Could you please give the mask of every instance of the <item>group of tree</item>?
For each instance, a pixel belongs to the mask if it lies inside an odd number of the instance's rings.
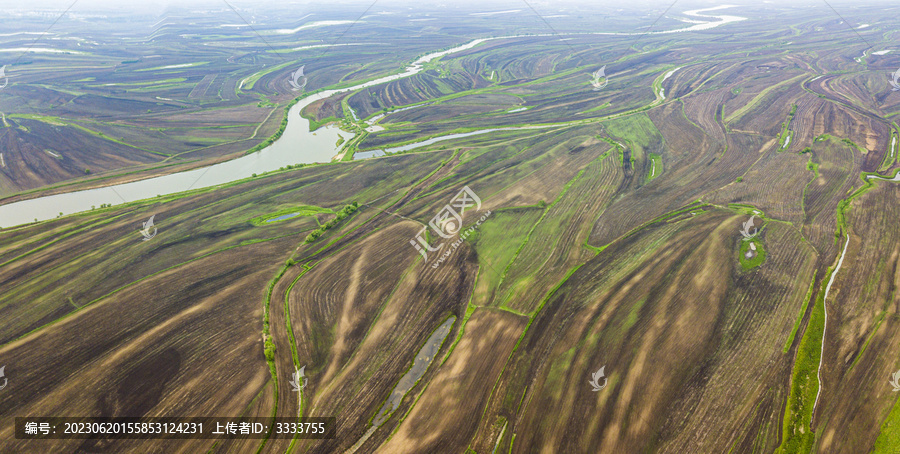
[[[305,243],[311,243],[315,241],[326,231],[330,229],[358,210],[358,203],[354,202],[351,204],[347,205],[337,213],[335,217],[319,227],[308,235],[305,240]]]

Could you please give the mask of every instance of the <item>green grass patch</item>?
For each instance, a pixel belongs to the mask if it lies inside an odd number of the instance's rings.
[[[491,216],[476,229],[466,240],[474,244],[477,252],[480,266],[478,284],[474,291],[476,304],[487,304],[494,291],[499,288],[505,276],[502,270],[506,270],[514,258],[518,249],[534,226],[544,213],[543,207],[537,207],[523,208],[519,210],[494,211]]]
[[[342,119],[332,116],[324,118],[320,120],[316,120],[314,116],[306,114],[301,110],[301,116],[302,116],[309,121],[309,128],[310,132],[315,131],[321,127],[326,125],[330,123],[341,122]]]
[[[726,206],[730,209],[749,216],[751,215],[755,215],[762,218],[764,214],[761,210],[756,207],[752,205],[736,203],[731,203]]]
[[[741,265],[744,270],[749,270],[757,267],[764,263],[766,256],[766,252],[761,241],[755,237],[749,240],[741,241],[739,252],[739,260]],[[746,256],[747,252],[751,250],[750,247],[752,243],[756,248],[756,254],[753,258],[749,259]]]
[[[892,130],[891,135],[887,144],[887,149],[882,163],[878,171],[884,171],[890,169],[897,160],[898,154],[898,150],[900,150],[900,139],[896,130]]]
[[[646,181],[650,181],[658,177],[663,171],[663,167],[662,156],[654,153],[650,153],[649,156],[651,163],[651,168]]]
[[[260,226],[271,224],[270,220],[289,214],[297,213],[297,215],[293,217],[285,219],[283,220],[293,219],[304,216],[312,216],[321,213],[333,213],[333,211],[329,209],[315,206],[305,205],[298,205],[300,206],[288,207],[275,212],[252,218],[250,221],[253,225]],[[272,221],[276,223],[281,221]]]
[[[813,157],[810,153],[809,159],[807,165],[807,169],[815,173],[815,178],[818,179],[819,177],[819,166],[821,165],[813,161]]]
[[[863,154],[867,154],[868,150],[865,148],[857,144],[851,140],[847,138],[842,138],[841,141],[842,142],[847,145],[851,147],[855,148]]]
[[[900,399],[897,399],[891,411],[888,416],[881,425],[880,431],[874,447],[873,454],[895,454],[899,452],[897,447],[900,447]]]
[[[648,149],[652,146],[654,147],[661,143],[663,139],[657,128],[646,114],[641,113],[605,122],[606,129],[609,135],[614,138],[620,138],[629,143],[632,148],[631,153],[638,166],[648,154]]]

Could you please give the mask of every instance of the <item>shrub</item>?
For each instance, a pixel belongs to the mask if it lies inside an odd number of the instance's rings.
[[[354,202],[351,204],[347,205],[336,214],[335,218],[330,220],[306,236],[305,243],[312,243],[322,235],[326,231],[333,227],[353,213],[358,210],[358,202]]]
[[[265,342],[264,352],[266,359],[270,362],[274,361],[274,355],[276,350],[274,344],[268,337]]]

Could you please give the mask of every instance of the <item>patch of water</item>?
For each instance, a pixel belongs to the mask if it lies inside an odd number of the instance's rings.
[[[354,153],[353,159],[367,159],[369,158],[385,156],[387,154],[382,150],[372,150],[359,152]]]
[[[302,213],[297,212],[296,213],[286,214],[275,218],[269,219],[265,221],[266,223],[275,222],[295,217],[301,214]]]
[[[899,182],[900,182],[900,172],[899,172],[892,178],[888,178],[878,175],[867,175],[866,178],[869,179],[878,179],[886,181]]]
[[[455,317],[451,317],[439,327],[434,332],[419,351],[410,370],[400,379],[373,421],[373,425],[378,426],[384,423],[391,414],[396,410],[403,398],[425,373],[433,361],[440,348],[450,331],[456,319]]]
[[[362,437],[344,453],[349,454],[356,452],[388,418],[397,408],[402,400],[409,391],[421,378],[430,366],[444,341],[448,335],[457,317],[452,316],[435,330],[419,351],[410,370],[398,381],[387,400],[376,415],[371,426]]]
[[[539,126],[515,127],[498,128],[494,128],[463,133],[450,134],[445,136],[441,136],[415,143],[402,146],[388,148],[381,150],[358,152],[354,154],[354,159],[363,159],[371,157],[385,156],[385,154],[406,151],[436,143],[437,142],[479,135],[497,131],[515,130],[536,129],[558,127],[558,125],[543,125]]]

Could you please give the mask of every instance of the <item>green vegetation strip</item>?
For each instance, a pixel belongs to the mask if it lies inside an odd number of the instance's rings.
[[[236,89],[236,91],[248,91],[253,89],[256,82],[262,77],[268,74],[296,64],[294,61],[289,61],[280,65],[273,66],[267,69],[262,70],[248,77],[242,81],[238,82]]]
[[[793,328],[783,348],[783,352],[787,353],[798,331],[803,318],[804,318],[814,287],[818,270],[815,270],[807,293],[803,301],[803,303]]]
[[[779,150],[783,149],[787,143],[791,135],[789,129],[796,112],[797,108],[797,104],[793,104],[787,118],[782,124],[782,128],[777,140]]]
[[[799,345],[792,375],[790,392],[785,410],[782,440],[782,444],[775,450],[776,454],[809,453],[815,441],[815,436],[810,427],[814,404],[819,385],[817,372],[821,354],[822,338],[825,326],[825,303],[824,299],[825,289],[834,269],[830,268],[821,283],[808,325]]]
[[[807,77],[806,72],[793,78],[785,80],[777,84],[770,86],[763,90],[755,97],[743,106],[724,119],[724,123],[729,123],[745,114],[755,107],[760,102],[771,92],[781,87],[792,83],[801,78]]]
[[[317,229],[306,236],[305,243],[313,243],[324,233],[338,224],[346,218],[358,210],[358,202],[353,202],[353,203],[345,206],[342,210],[337,213],[335,218],[322,225]]]
[[[272,420],[266,435],[261,441],[256,453],[261,453],[269,438],[270,434],[274,432],[275,419],[277,415],[279,387],[278,386],[277,371],[275,363],[275,355],[276,349],[274,343],[271,339],[270,322],[270,307],[271,297],[274,287],[292,265],[286,263],[271,281],[268,287],[264,301],[263,327],[264,347],[264,354],[269,368],[273,383],[274,395],[273,407],[271,415]]]
[[[245,152],[246,155],[263,149],[269,146],[281,137],[287,127],[290,109],[301,99],[297,98],[288,103],[285,107],[284,110],[283,118],[278,130],[268,138]]]

